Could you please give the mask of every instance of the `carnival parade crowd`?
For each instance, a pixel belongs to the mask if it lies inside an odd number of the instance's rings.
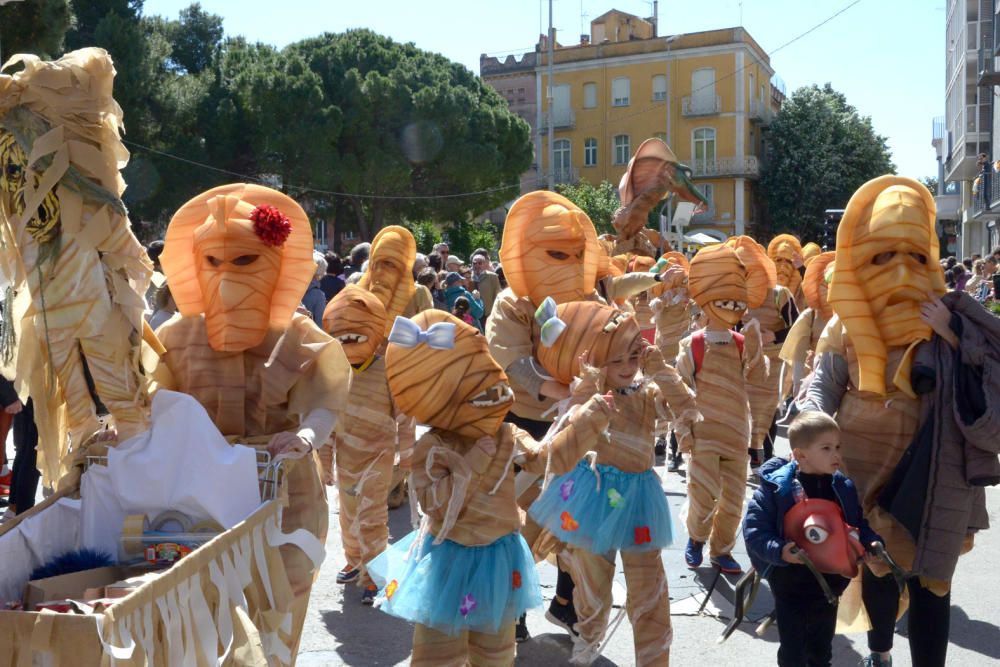
[[[572,636],[574,664],[597,660],[610,627],[616,558],[623,563],[636,665],[668,665],[673,636],[663,548],[684,542],[686,566],[745,575],[732,549],[744,539],[752,565],[747,581],[763,578],[774,595],[779,665],[829,665],[836,627],[868,628],[868,667],[891,665],[896,618],[907,609],[912,665],[946,665],[951,579],[987,521],[984,487],[1000,483],[999,321],[993,313],[999,253],[967,263],[940,256],[933,195],[916,180],[887,174],[862,185],[848,202],[832,248],[785,233],[769,238],[735,236],[686,255],[645,225],[649,212],[665,198],[705,203],[670,149],[658,138],[641,144],[622,179],[613,235],[600,235],[580,207],[553,191],[524,193],[508,211],[499,248],[479,248],[466,261],[440,243],[424,256],[407,228],[391,224],[343,257],[315,252],[308,215],[291,197],[266,186],[235,183],[201,193],[175,212],[163,240],[141,247],[103,195],[120,191],[118,172],[106,164],[72,164],[101,183],[101,192],[31,175],[23,142],[89,141],[116,146],[117,127],[83,127],[55,137],[0,127],[5,238],[21,262],[7,274],[25,302],[5,301],[23,349],[43,345],[44,354],[18,353],[10,390],[0,396],[11,414],[31,394],[43,441],[80,443],[109,420],[119,443],[148,429],[148,397],[165,390],[192,396],[222,435],[288,462],[280,531],[326,539],[328,502],[337,504],[344,565],[336,580],[382,611],[414,623],[412,665],[511,665],[526,634],[524,612],[543,603],[535,564],[546,558],[559,564],[558,584],[546,616]],[[284,543],[276,562],[288,573],[287,622],[253,613],[266,652],[280,635],[293,661],[318,563]],[[655,466],[656,448],[668,449],[672,471],[684,466],[688,481],[683,525],[674,525]],[[65,234],[62,247],[46,246],[54,227],[31,208],[51,194],[65,231],[106,218],[105,234]],[[390,543],[388,509],[409,502],[414,531]],[[60,256],[51,283],[23,269],[47,252]],[[38,464],[50,482],[66,469],[44,444]],[[792,457],[772,456],[777,421],[787,427]],[[54,416],[53,400],[67,411],[60,426],[45,426]],[[100,56],[90,52],[73,66],[99,67]],[[128,290],[147,286],[145,303],[130,301]],[[57,377],[61,392],[45,394],[45,377]],[[18,437],[18,459],[35,451]],[[14,83],[31,91],[31,70]],[[265,606],[262,592],[244,604]],[[747,483],[756,489],[745,507]]]

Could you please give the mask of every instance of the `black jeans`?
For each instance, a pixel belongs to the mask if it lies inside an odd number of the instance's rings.
[[[40,474],[36,466],[37,455],[38,433],[34,420],[33,404],[30,398],[20,413],[14,416],[13,425],[14,442],[16,450],[12,471],[11,493],[9,501],[19,515],[34,506]]]
[[[914,667],[941,667],[945,665],[950,627],[950,593],[942,597],[921,586],[919,579],[910,579],[907,584],[910,598],[907,624],[912,663]],[[892,648],[899,602],[899,593],[892,576],[877,578],[865,567],[863,575],[863,600],[873,627],[868,633],[868,644],[871,651],[886,652]]]
[[[837,606],[829,604],[825,597],[806,597],[775,595],[775,616],[778,627],[780,643],[778,651],[778,667],[826,667],[832,664],[832,642],[835,632],[837,616]]]

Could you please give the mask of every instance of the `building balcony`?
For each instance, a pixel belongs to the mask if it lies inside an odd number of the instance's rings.
[[[557,167],[553,172],[553,180],[555,184],[576,184],[579,180],[579,171],[574,167]]]
[[[986,176],[976,176],[979,182],[977,191],[973,194],[969,212],[970,219],[979,220],[991,220],[1000,217],[1000,174],[992,172]]]
[[[686,117],[713,115],[721,112],[721,97],[717,95],[715,96],[684,96],[682,100],[682,115]]]
[[[575,113],[571,110],[565,110],[556,112],[552,114],[552,125],[555,131],[575,128]],[[542,113],[542,123],[539,129],[539,133],[543,134],[547,134],[549,125],[549,113]]]
[[[960,196],[957,194],[947,194],[935,196],[935,201],[938,220],[955,220],[959,219],[960,213]]]
[[[769,101],[763,102],[758,99],[751,99],[749,106],[749,121],[757,123],[765,126],[770,125],[774,118],[774,114]]]
[[[978,86],[993,86],[1000,85],[1000,73],[997,69],[995,60],[995,56],[992,49],[985,47],[979,50],[978,57],[977,76]]]
[[[756,156],[746,156],[742,158],[726,157],[700,160],[695,158],[691,164],[693,178],[740,177],[756,179],[760,174],[759,161]]]

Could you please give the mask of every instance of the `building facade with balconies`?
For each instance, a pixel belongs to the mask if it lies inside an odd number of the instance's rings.
[[[694,217],[689,229],[720,237],[745,233],[758,215],[757,188],[766,130],[784,98],[784,90],[772,83],[774,76],[767,54],[742,27],[670,36],[657,36],[653,21],[613,10],[591,21],[591,31],[574,46],[554,45],[551,110],[547,105],[548,67],[544,36],[533,54],[536,58],[535,79],[537,106],[535,151],[542,188],[549,174],[548,137],[550,113],[553,136],[552,176],[555,183],[584,180],[596,185],[605,179],[617,185],[631,156],[643,141],[653,136],[663,139],[692,171],[693,180],[711,201],[707,211]],[[487,69],[481,68],[482,77],[497,89],[498,85]]]
[[[946,0],[946,111],[944,119],[935,119],[933,139],[939,162],[938,219],[946,233],[953,219],[957,241],[949,250],[961,257],[987,253],[999,243],[997,220],[1000,216],[1000,186],[993,166],[1000,157],[1000,147],[996,143],[1000,135],[994,96],[1000,83],[996,57],[1000,49],[1000,40],[995,28],[1000,7],[1000,0]],[[985,155],[989,170],[984,174],[980,155]]]

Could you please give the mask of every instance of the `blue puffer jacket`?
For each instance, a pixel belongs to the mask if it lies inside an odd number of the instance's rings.
[[[769,567],[789,565],[780,556],[786,541],[783,535],[784,516],[794,504],[793,481],[798,470],[798,464],[776,456],[765,463],[760,468],[762,483],[749,502],[743,525],[743,536],[753,566],[764,577]],[[873,531],[864,517],[855,486],[849,478],[837,470],[833,476],[832,486],[847,523],[858,528],[861,542],[867,548],[873,541],[882,541],[878,534]]]

